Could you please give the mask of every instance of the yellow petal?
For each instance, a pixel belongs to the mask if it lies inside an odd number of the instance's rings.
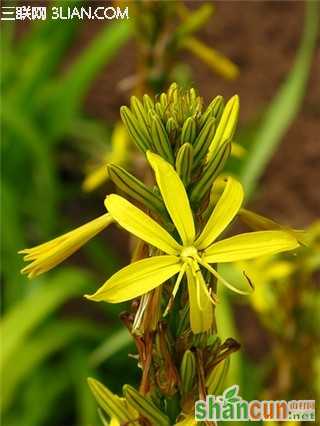
[[[168,232],[164,229],[154,220],[138,208],[121,196],[115,194],[111,194],[105,198],[105,206],[116,222],[117,222],[125,229],[139,238],[168,254],[177,254],[180,250],[180,246]]]
[[[110,224],[113,220],[110,214],[105,214],[92,221],[46,243],[36,246],[32,248],[23,250],[18,253],[25,254],[24,260],[33,262],[24,268],[20,273],[28,274],[29,279],[48,271],[63,261],[74,253],[87,242]]]
[[[309,242],[307,236],[307,232],[303,230],[293,229],[287,226],[280,224],[273,220],[262,215],[256,213],[247,209],[241,208],[238,214],[244,223],[248,225],[251,229],[255,231],[266,230],[281,230],[289,233],[298,240],[300,244],[308,246]]]
[[[149,162],[155,173],[156,180],[164,202],[172,220],[178,231],[184,245],[191,245],[195,237],[195,230],[193,218],[187,194],[184,186],[180,178],[172,166],[159,156],[148,151],[147,156]]]
[[[237,66],[229,59],[221,53],[211,47],[206,45],[194,37],[189,36],[183,41],[182,45],[191,52],[198,57],[205,63],[213,70],[224,77],[231,80],[235,79],[239,75],[239,70]]]
[[[85,295],[88,299],[96,301],[105,301],[111,303],[120,303],[132,299],[148,292],[161,284],[179,272],[181,266],[180,259],[175,256],[164,255],[162,256],[157,256],[141,260],[133,263],[127,266],[116,273],[102,285],[94,295]]]
[[[203,278],[201,273],[197,274],[190,266],[187,269],[187,277],[189,298],[190,308],[190,322],[192,331],[196,334],[201,333],[207,331],[211,327],[213,319],[213,310],[210,298],[208,296],[206,289],[204,288],[206,285]]]
[[[242,186],[236,179],[229,177],[224,190],[204,228],[201,234],[197,239],[194,245],[198,250],[202,250],[209,246],[224,230],[230,223],[239,211],[243,200],[244,194]]]
[[[264,255],[274,254],[294,249],[298,247],[299,245],[296,239],[288,233],[281,231],[258,231],[256,232],[246,233],[234,236],[215,243],[206,249],[204,253],[204,260],[208,263],[213,263],[230,262],[255,258]]]

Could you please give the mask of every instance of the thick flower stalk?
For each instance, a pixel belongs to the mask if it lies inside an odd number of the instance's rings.
[[[108,174],[123,195],[109,194],[105,200],[106,213],[87,224],[49,242],[22,252],[31,263],[21,271],[31,278],[47,271],[61,262],[113,222],[138,239],[131,263],[110,277],[94,294],[85,296],[90,300],[117,303],[133,300],[132,309],[120,316],[136,343],[142,375],[139,391],[125,385],[122,400],[94,380],[89,383],[99,404],[115,425],[128,423],[146,425],[192,424],[193,401],[217,390],[227,372],[230,354],[240,347],[232,338],[223,343],[218,339],[213,308],[217,302],[217,285],[221,284],[238,293],[245,294],[253,291],[252,280],[244,270],[248,291],[239,290],[238,283],[230,283],[219,273],[219,265],[228,262],[248,261],[261,256],[296,250],[303,235],[299,231],[291,230],[243,208],[244,191],[240,182],[232,176],[221,175],[230,154],[239,112],[239,100],[236,95],[225,104],[222,97],[218,96],[204,109],[202,100],[193,89],[184,92],[174,83],[167,92],[153,99],[146,95],[141,100],[132,96],[131,107],[121,107],[121,116],[130,138],[146,158],[154,177],[154,185],[148,186],[117,164],[108,164]],[[227,237],[224,234],[237,217],[243,218],[255,231]],[[217,192],[215,184],[218,178],[221,191]]]

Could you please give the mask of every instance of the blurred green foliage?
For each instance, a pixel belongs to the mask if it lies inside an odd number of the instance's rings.
[[[94,279],[84,268],[62,268],[56,273],[30,282],[20,275],[21,260],[17,255],[17,250],[58,233],[66,226],[61,207],[68,199],[79,196],[80,186],[76,189],[61,176],[59,157],[59,148],[74,136],[81,134],[86,143],[94,142],[109,131],[105,125],[84,116],[83,101],[97,73],[112,60],[131,34],[131,26],[127,22],[105,25],[78,57],[64,69],[65,58],[78,33],[79,24],[74,21],[61,21],[58,26],[54,20],[35,21],[26,28],[22,36],[17,37],[17,26],[11,21],[3,22],[1,45],[2,68],[1,73],[1,89],[2,101],[1,114],[2,136],[1,147],[2,163],[1,184],[2,210],[1,271],[3,280],[1,333],[4,338],[1,353],[2,386],[1,399],[2,422],[7,425],[19,425],[30,426],[68,423],[80,425],[94,424],[96,417],[96,410],[85,380],[93,371],[89,364],[90,354],[97,349],[100,354],[94,363],[113,354],[105,354],[99,350],[99,344],[114,331],[112,325],[119,309],[102,316],[100,322],[78,313],[76,298],[93,289]],[[118,260],[97,243],[88,250],[89,259],[104,257],[104,272],[109,273],[118,266]],[[75,312],[74,316],[62,307],[67,303]],[[122,334],[122,345],[128,345],[128,336]],[[68,404],[63,404],[64,397],[68,400]],[[72,1],[70,5],[80,2]]]

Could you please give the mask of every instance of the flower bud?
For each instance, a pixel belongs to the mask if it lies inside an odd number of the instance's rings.
[[[212,368],[212,369],[208,375],[206,381],[206,386],[208,390],[208,394],[212,395],[216,394],[221,390],[229,368],[230,362],[230,358],[228,357]]]
[[[88,378],[87,380],[90,388],[96,400],[100,406],[111,418],[115,417],[119,422],[128,422],[134,420],[134,416],[130,416],[128,408],[125,401],[124,401],[118,396],[114,394],[100,382],[92,378]]]
[[[120,109],[120,113],[122,120],[125,125],[128,132],[133,141],[139,149],[143,152],[147,151],[151,146],[151,142],[143,122],[141,124],[138,120],[130,110],[127,106],[122,106]]]
[[[193,148],[191,144],[189,143],[184,143],[180,148],[177,153],[176,158],[176,168],[177,172],[179,175],[185,186],[186,188],[188,184],[189,184],[193,165]]]
[[[123,168],[115,164],[109,164],[107,166],[110,178],[115,184],[117,187],[134,199],[143,204],[147,207],[154,211],[155,210],[159,212],[164,212],[165,208],[161,198],[154,193],[143,183],[138,179],[132,175]]]
[[[215,155],[211,158],[198,182],[196,182],[192,189],[190,198],[192,203],[196,204],[200,202],[211,188],[214,181],[217,177],[223,168],[226,162],[229,157],[231,150],[231,144],[228,140],[218,149]]]
[[[191,117],[189,117],[184,123],[182,128],[180,140],[181,144],[188,143],[193,144],[194,141],[196,136],[196,124],[195,120]]]
[[[160,119],[156,114],[152,114],[152,117],[150,117],[151,123],[151,133],[153,145],[157,153],[165,159],[172,164],[174,164],[174,159],[169,139],[165,129]]]
[[[127,384],[123,386],[123,392],[126,399],[128,403],[138,411],[140,415],[141,415],[151,422],[152,425],[163,426],[170,426],[170,422],[168,417],[148,398],[140,394],[136,389],[131,386]]]
[[[236,94],[228,101],[225,107],[213,140],[209,148],[207,159],[208,164],[215,151],[227,141],[232,141],[236,128],[238,120],[239,112],[239,98]]]
[[[196,373],[196,361],[195,356],[193,352],[189,350],[187,350],[184,354],[182,359],[181,368],[180,366],[181,386],[181,390],[184,395],[188,394],[192,389],[194,385],[195,381]]]
[[[216,127],[216,118],[209,118],[204,125],[194,143],[194,159],[193,166],[194,168],[199,165],[199,164],[205,156],[214,136]]]

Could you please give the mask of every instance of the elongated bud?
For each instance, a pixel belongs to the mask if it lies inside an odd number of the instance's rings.
[[[177,134],[179,129],[179,125],[178,124],[173,117],[171,117],[167,120],[166,127],[166,131],[168,135],[169,139],[171,143],[175,142],[176,136]]]
[[[155,107],[155,111],[156,113],[160,118],[162,120],[164,119],[164,115],[165,113],[166,107],[163,106],[160,102],[156,102]]]
[[[210,118],[216,118],[217,121],[219,121],[221,117],[223,111],[224,105],[224,100],[222,96],[218,94],[211,102],[205,111],[200,118],[199,123],[199,127],[201,128],[205,125],[206,121]]]
[[[164,109],[166,108],[168,104],[167,95],[164,93],[163,92],[160,96],[160,103]]]
[[[191,117],[189,117],[184,123],[182,128],[181,135],[181,144],[188,143],[193,144],[194,141],[196,136],[196,124],[195,120]]]
[[[189,350],[187,350],[184,354],[182,359],[181,368],[180,366],[181,386],[181,390],[183,394],[183,395],[187,395],[192,389],[194,385],[196,376],[196,360],[195,356],[193,352]]]
[[[239,110],[239,98],[236,94],[227,102],[218,126],[213,140],[209,148],[207,159],[207,163],[209,162],[215,151],[227,141],[232,141],[236,128],[238,122]]]
[[[103,384],[96,380],[92,378],[88,378],[87,380],[90,388],[96,400],[102,409],[111,417],[115,417],[120,422],[127,422],[135,419],[129,417],[128,409],[124,403],[119,396],[115,395],[107,388]]]
[[[180,148],[177,153],[176,158],[176,169],[179,175],[185,186],[186,187],[187,187],[190,181],[191,174],[193,166],[193,148],[191,144],[189,143],[184,143]]]
[[[209,118],[204,125],[194,143],[194,159],[193,166],[194,168],[199,165],[199,163],[203,160],[212,141],[215,133],[216,125],[216,118]]]
[[[212,186],[213,182],[222,170],[226,162],[229,157],[231,150],[231,145],[230,141],[227,141],[218,149],[216,154],[211,158],[198,182],[196,182],[191,192],[191,196],[190,198],[192,203],[197,204],[201,201]]]
[[[173,82],[170,86],[167,93],[168,93],[168,97],[171,98],[176,91],[178,90],[178,86],[177,83]]]
[[[206,386],[208,390],[208,394],[216,395],[217,394],[221,391],[229,368],[230,362],[230,358],[228,357],[215,366],[208,375],[206,381]]]
[[[113,164],[109,164],[107,166],[110,178],[115,184],[117,187],[134,199],[140,202],[149,208],[156,211],[160,212],[164,212],[165,208],[163,203],[161,199],[154,193],[142,182],[138,179],[132,175],[123,168],[117,165]]]
[[[210,103],[208,108],[210,108],[213,116],[218,120],[220,120],[221,117],[224,109],[224,99],[221,95],[217,95]]]
[[[152,99],[151,99],[149,95],[145,94],[143,97],[143,102],[144,108],[148,111],[152,109],[154,109],[154,103]]]
[[[174,159],[169,139],[165,129],[161,121],[155,113],[151,118],[151,132],[153,145],[157,153],[172,164],[174,164]]]
[[[139,149],[143,152],[150,149],[151,145],[150,140],[148,136],[144,127],[143,123],[140,123],[127,106],[122,106],[120,109],[120,113],[122,120],[125,125],[128,132],[133,141]]]
[[[133,407],[144,417],[150,421],[152,425],[163,426],[170,426],[170,422],[168,417],[160,410],[156,406],[151,400],[143,396],[135,389],[131,386],[127,384],[123,386],[123,392],[125,397],[129,404]]]
[[[130,100],[131,109],[132,113],[134,113],[139,123],[144,125],[145,130],[146,134],[149,134],[148,127],[148,113],[141,102],[137,97],[133,96],[132,96]]]

